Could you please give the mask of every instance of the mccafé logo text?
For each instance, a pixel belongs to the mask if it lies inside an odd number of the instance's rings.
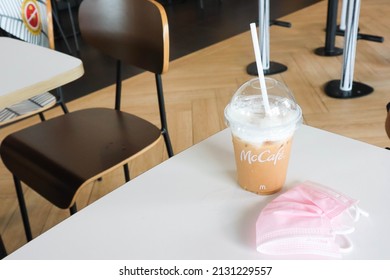
[[[284,146],[277,151],[277,153],[271,153],[270,149],[265,150],[258,154],[253,154],[251,150],[247,151],[242,150],[240,156],[240,160],[243,161],[248,161],[249,164],[252,164],[254,162],[261,162],[259,163],[272,162],[275,166],[277,162],[277,161],[282,160],[284,157],[285,152],[284,150]]]

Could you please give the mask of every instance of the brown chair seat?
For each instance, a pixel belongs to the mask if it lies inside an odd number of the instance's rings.
[[[22,130],[5,137],[1,147],[1,156],[7,168],[22,181],[55,205],[64,209],[72,206],[77,193],[81,187],[117,167],[124,165],[129,159],[140,151],[158,141],[162,135],[160,129],[148,122],[136,116],[120,111],[104,108],[93,108],[72,112]]]

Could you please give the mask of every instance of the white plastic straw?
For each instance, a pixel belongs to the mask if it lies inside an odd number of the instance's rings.
[[[270,113],[270,109],[268,97],[265,80],[262,64],[258,39],[256,25],[255,23],[251,23],[250,26],[252,38],[253,45],[254,49],[257,68],[260,85],[266,114],[269,115]]]

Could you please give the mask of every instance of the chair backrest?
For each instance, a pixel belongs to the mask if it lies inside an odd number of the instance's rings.
[[[81,4],[79,10],[79,26],[83,39],[89,44],[100,50],[101,52],[127,64],[136,66],[145,70],[158,74],[162,74],[168,70],[169,60],[169,33],[167,16],[162,5],[155,1],[151,0],[84,0]]]
[[[54,40],[51,5],[51,0],[0,0],[0,28],[12,35],[27,42],[47,47],[54,49]]]

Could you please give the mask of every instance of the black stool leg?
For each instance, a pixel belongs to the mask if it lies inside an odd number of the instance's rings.
[[[13,176],[14,182],[16,190],[18,200],[21,213],[25,231],[27,241],[31,241],[32,240],[32,236],[30,224],[29,220],[25,201],[21,184],[20,180],[14,175]]]
[[[328,0],[328,4],[327,17],[326,27],[325,46],[323,47],[317,48],[315,51],[316,54],[322,56],[337,56],[342,54],[344,49],[335,47],[335,42],[337,26],[337,16],[338,4],[338,0]],[[347,0],[343,0],[343,2],[345,1]]]

